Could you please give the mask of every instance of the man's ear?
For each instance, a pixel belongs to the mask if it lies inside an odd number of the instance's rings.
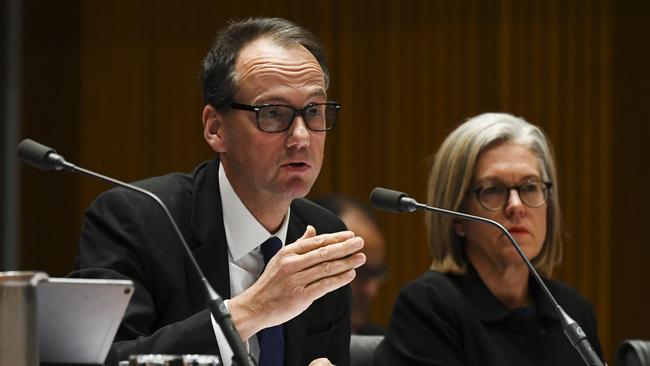
[[[221,153],[226,151],[225,146],[223,124],[224,126],[224,115],[220,112],[210,105],[206,105],[203,110],[202,115],[204,137],[209,146],[215,151]]]

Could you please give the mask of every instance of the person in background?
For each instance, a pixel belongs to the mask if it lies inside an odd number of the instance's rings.
[[[502,366],[507,365],[573,366],[585,364],[565,335],[553,308],[531,275],[527,266],[504,234],[494,226],[480,222],[464,220],[436,213],[428,213],[427,220],[429,243],[433,258],[430,270],[403,288],[395,304],[386,336],[375,353],[375,362],[380,365]],[[565,311],[582,326],[597,354],[602,357],[594,313],[590,304],[573,289],[549,278],[562,256],[558,179],[554,160],[547,139],[539,128],[518,117],[501,113],[486,113],[470,119],[451,132],[435,155],[429,177],[427,204],[492,219],[503,225],[520,245],[524,253],[544,279],[545,283]]]
[[[168,207],[208,280],[224,299],[240,336],[260,366],[307,365],[349,364],[351,294],[348,284],[355,276],[355,269],[365,263],[365,254],[357,253],[363,246],[363,240],[349,231],[335,215],[305,199],[320,172],[327,131],[334,127],[340,105],[327,99],[329,74],[322,47],[312,34],[291,22],[277,18],[254,18],[232,22],[220,32],[204,60],[202,78],[205,103],[202,113],[204,139],[217,156],[212,160],[201,164],[188,174],[174,173],[141,181],[135,184],[156,193]],[[134,354],[162,353],[181,354],[220,354],[224,365],[230,365],[232,352],[219,327],[206,309],[207,300],[201,283],[171,226],[160,208],[147,196],[121,188],[102,193],[86,212],[75,270],[71,275],[78,277],[131,279],[135,285],[134,295],[119,328],[106,363],[114,365]]]
[[[366,263],[357,269],[357,277],[350,283],[353,301],[351,319],[352,334],[367,335],[382,335],[386,332],[383,327],[368,321],[369,306],[376,297],[386,274],[385,258],[386,246],[384,236],[374,215],[369,206],[344,195],[332,194],[315,198],[314,202],[328,209],[341,218],[349,230],[364,239],[364,248],[360,251],[366,255]]]

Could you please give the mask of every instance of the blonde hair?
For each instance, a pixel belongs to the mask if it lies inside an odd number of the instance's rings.
[[[508,142],[520,144],[526,147],[537,156],[542,180],[554,183],[547,202],[547,231],[542,250],[531,262],[542,275],[549,276],[555,266],[560,263],[562,256],[562,248],[560,226],[560,210],[557,186],[557,174],[552,151],[541,129],[520,118],[504,113],[484,113],[468,120],[455,129],[445,140],[434,157],[428,181],[428,203],[433,206],[459,211],[472,181],[476,162],[480,154],[488,148]],[[446,215],[427,213],[426,223],[430,247],[433,258],[431,269],[442,272],[465,273],[467,265],[467,260],[462,248],[462,238],[453,231],[453,217]]]

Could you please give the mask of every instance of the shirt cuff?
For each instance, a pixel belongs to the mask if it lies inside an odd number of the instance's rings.
[[[222,363],[225,366],[232,366],[232,361],[233,351],[228,343],[226,338],[220,327],[217,323],[215,319],[211,313],[211,319],[219,350]],[[248,339],[243,342],[246,349],[246,351],[250,353],[250,344]],[[230,300],[228,299],[223,301],[225,306],[229,311],[229,304]]]

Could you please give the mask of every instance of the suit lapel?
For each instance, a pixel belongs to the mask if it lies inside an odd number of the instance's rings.
[[[230,298],[230,288],[228,254],[228,248],[225,235],[222,212],[222,207],[218,179],[218,172],[219,160],[216,158],[195,171],[191,223],[193,241],[190,245],[192,252],[205,276],[209,282],[221,297],[225,299]],[[189,274],[189,278],[195,278],[189,284],[194,311],[205,309],[207,300],[203,286],[198,276]],[[194,270],[189,268],[190,273]]]

